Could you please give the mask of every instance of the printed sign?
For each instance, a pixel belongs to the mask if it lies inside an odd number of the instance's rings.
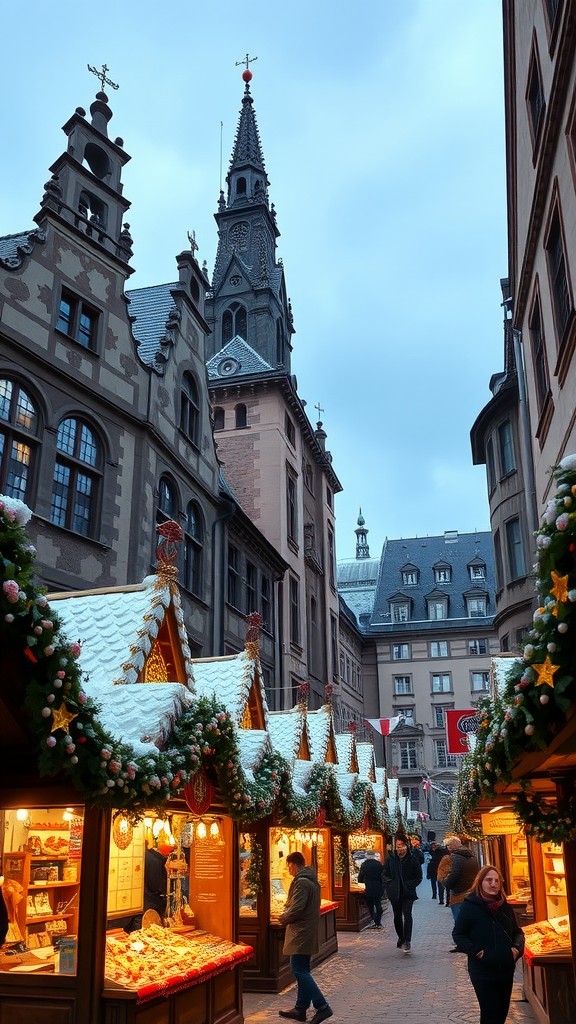
[[[477,732],[479,721],[476,709],[453,710],[455,709],[445,710],[447,741],[447,752],[452,755],[469,753],[468,736]]]

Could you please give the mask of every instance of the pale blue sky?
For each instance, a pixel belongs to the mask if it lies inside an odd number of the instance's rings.
[[[248,50],[254,56],[252,91],[280,234],[278,254],[283,258],[295,324],[293,370],[311,415],[319,401],[336,471],[345,489],[337,498],[338,558],[353,557],[358,506],[363,506],[372,554],[379,554],[384,538],[489,528],[484,469],[472,466],[468,430],[489,396],[488,380],[502,365],[502,317],[499,278],[507,276],[501,0],[469,4],[456,0],[362,0],[354,6],[339,0],[294,0],[283,6],[261,0],[170,5],[131,0],[85,5],[59,0],[50,5],[30,0],[3,10],[0,181],[0,234],[10,234],[31,226],[51,164],[65,147],[60,128],[78,105],[87,109],[99,85],[85,66],[107,64],[119,91],[107,90],[114,114],[109,133],[122,136],[132,158],[123,175],[134,247],[132,287],[174,280],[176,254],[187,246],[187,230],[193,229],[211,271],[216,248],[215,210],[220,186],[220,122],[222,130],[225,177],[243,91],[238,62]]]

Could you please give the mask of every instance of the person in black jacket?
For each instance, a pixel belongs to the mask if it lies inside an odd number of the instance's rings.
[[[443,905],[444,901],[444,882],[438,879],[438,867],[440,862],[447,852],[445,847],[439,846],[437,842],[431,841],[430,856],[427,867],[426,876],[431,881],[432,895],[432,899],[439,898],[439,905]]]
[[[366,859],[362,862],[358,875],[358,882],[365,884],[365,900],[375,928],[379,930],[382,928],[381,922],[382,916],[382,899],[384,891],[383,878],[383,865],[376,857],[374,851],[368,851]]]
[[[468,971],[480,1008],[480,1024],[504,1024],[509,1010],[515,967],[524,950],[524,933],[517,923],[513,909],[507,902],[504,894],[502,877],[495,867],[488,865],[481,869],[476,877],[472,890],[464,899],[453,929],[453,938],[459,952],[467,953],[468,958]]]
[[[464,897],[472,887],[480,867],[479,863],[476,857],[469,849],[464,846],[458,837],[454,836],[447,839],[446,846],[451,856],[450,870],[444,881],[446,891],[450,893],[450,906],[454,921],[456,922]]]
[[[422,869],[416,857],[412,854],[409,842],[405,835],[396,835],[394,852],[387,856],[384,866],[383,876],[389,900],[392,906],[394,917],[394,926],[398,937],[397,946],[406,952],[410,952],[413,927],[412,910],[414,902],[417,898],[416,888],[422,880]]]

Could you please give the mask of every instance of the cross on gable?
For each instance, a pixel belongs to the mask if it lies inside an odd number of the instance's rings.
[[[196,241],[195,229],[191,232],[187,232],[187,236],[189,241],[192,254],[193,256],[198,249],[199,251],[199,247]]]
[[[98,71],[96,68],[88,64],[87,67],[89,71],[95,75],[101,81],[101,90],[104,91],[104,86],[108,85],[116,91],[120,86],[105,76],[109,69],[106,64],[102,64],[102,70]]]

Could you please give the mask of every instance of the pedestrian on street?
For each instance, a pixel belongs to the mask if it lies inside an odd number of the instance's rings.
[[[437,842],[432,840],[429,860],[427,865],[426,876],[431,881],[432,899],[439,898],[439,905],[443,905],[444,901],[444,884],[438,875],[438,868],[441,861],[447,852],[445,847],[439,846]]]
[[[395,837],[394,852],[388,855],[385,862],[383,875],[388,897],[392,906],[394,925],[398,937],[397,946],[407,953],[411,951],[411,942],[413,927],[412,910],[414,901],[418,898],[416,890],[422,879],[422,868],[416,857],[411,851],[410,845],[406,836],[400,834]]]
[[[365,900],[375,928],[379,930],[382,928],[381,922],[382,916],[382,898],[384,893],[383,872],[383,866],[380,860],[376,859],[375,851],[367,851],[366,859],[361,864],[358,876],[358,882],[365,884]]]
[[[505,899],[502,875],[495,867],[488,865],[480,870],[476,877],[472,890],[464,899],[453,929],[453,937],[458,951],[467,954],[469,975],[480,1007],[480,1024],[504,1024],[509,1011],[515,966],[524,949],[524,933],[517,923],[513,909]]]
[[[291,969],[297,982],[297,997],[293,1009],[279,1011],[279,1017],[304,1022],[311,1002],[316,1011],[309,1024],[319,1024],[334,1014],[310,972],[311,956],[318,951],[318,936],[320,913],[320,887],[315,869],[307,867],[303,854],[297,850],[287,855],[286,862],[292,879],[284,910],[278,919],[286,928],[283,949],[283,953],[289,956]]]
[[[471,889],[480,867],[478,860],[472,852],[464,846],[458,837],[450,837],[445,844],[451,857],[450,870],[444,880],[444,885],[450,896],[450,906],[454,922],[456,922],[465,896]],[[451,951],[456,952],[456,946]]]

